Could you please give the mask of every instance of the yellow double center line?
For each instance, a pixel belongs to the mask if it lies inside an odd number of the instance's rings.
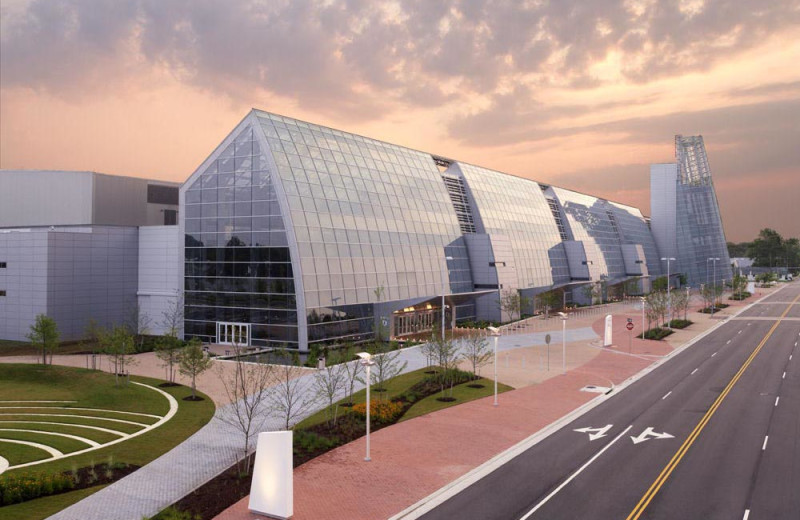
[[[793,305],[800,300],[799,294],[780,316],[761,341],[702,418],[678,450],[628,516],[626,520],[637,520],[642,514],[663,485],[680,462],[725,398],[779,325],[781,320],[787,315]]]

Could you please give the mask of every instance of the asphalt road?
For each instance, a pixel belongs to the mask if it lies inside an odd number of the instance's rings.
[[[800,520],[800,320],[791,316],[800,316],[800,286],[793,284],[785,287],[737,318],[729,321],[657,369],[423,516],[425,520],[454,519],[506,520],[519,519],[691,519]]]

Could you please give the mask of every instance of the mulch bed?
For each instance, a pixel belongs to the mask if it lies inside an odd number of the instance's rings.
[[[197,515],[203,520],[210,520],[246,496],[250,493],[251,475],[241,476],[237,465],[233,465],[225,471],[173,505],[175,509]],[[295,431],[293,451],[293,464],[295,468],[337,447],[353,441],[363,436],[365,432],[365,420],[347,411],[340,414],[334,427],[324,422],[304,429]],[[440,392],[441,388],[438,384],[428,381],[422,381],[394,400],[403,404],[403,412],[398,416],[398,420],[414,404],[423,398]],[[380,423],[373,417],[370,428],[373,432],[397,422]],[[302,437],[317,437],[321,442],[302,442]],[[448,401],[456,398],[440,398]]]
[[[77,469],[78,482],[70,491],[83,489],[99,485],[108,484],[120,479],[136,471],[141,466],[131,465],[113,464],[109,467],[105,462],[94,466],[88,466]],[[72,472],[68,471],[62,474],[72,476]],[[94,469],[94,476],[91,474]]]

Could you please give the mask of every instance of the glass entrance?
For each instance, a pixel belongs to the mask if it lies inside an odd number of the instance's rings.
[[[217,343],[220,344],[226,345],[249,346],[250,330],[250,324],[240,323],[217,322]]]

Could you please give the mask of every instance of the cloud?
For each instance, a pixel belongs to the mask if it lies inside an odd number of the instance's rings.
[[[644,82],[656,77],[677,76],[693,70],[701,70],[761,42],[765,36],[795,26],[800,16],[796,0],[776,0],[745,9],[736,0],[708,0],[688,9],[682,2],[633,3],[621,0],[530,2],[503,0],[475,0],[380,2],[361,0],[250,0],[230,1],[200,0],[33,0],[24,7],[4,12],[2,43],[2,86],[33,88],[67,96],[103,85],[115,86],[136,80],[149,67],[164,67],[187,84],[228,96],[258,98],[262,92],[287,97],[302,107],[339,116],[344,119],[377,118],[391,110],[428,106],[496,93],[501,85],[518,83],[521,77],[583,90],[602,83],[586,69],[612,52],[621,54],[621,73],[633,81]]]

